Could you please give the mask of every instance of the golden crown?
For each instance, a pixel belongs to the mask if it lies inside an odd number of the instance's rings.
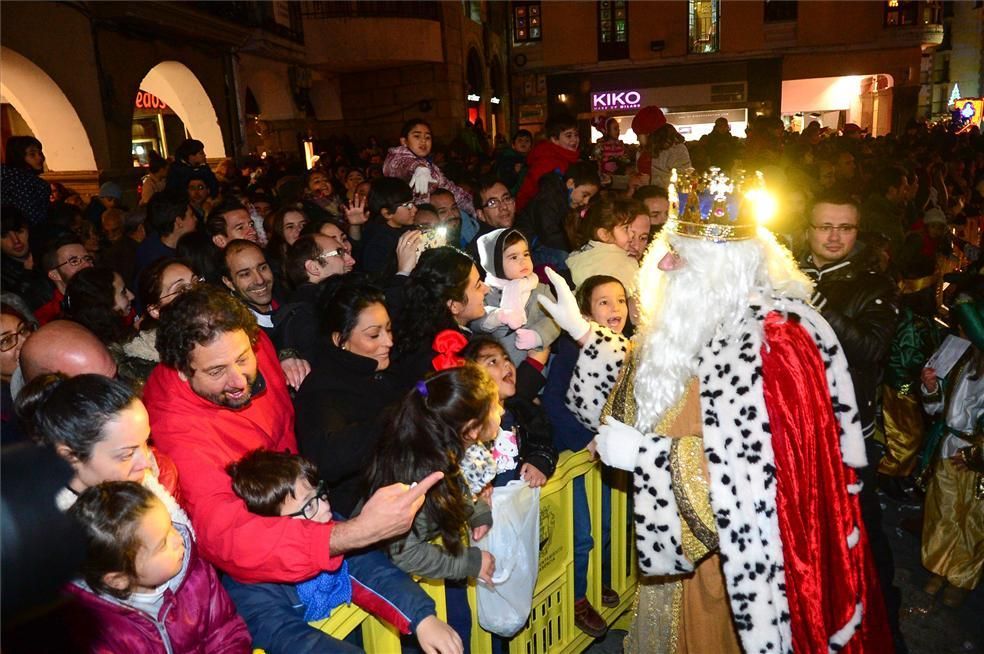
[[[668,189],[669,203],[669,218],[663,229],[681,236],[719,242],[743,240],[754,238],[760,222],[765,222],[775,210],[775,202],[765,189],[764,178],[760,171],[748,176],[742,171],[737,171],[732,179],[718,168],[711,168],[700,175],[692,169],[680,173],[674,168]]]

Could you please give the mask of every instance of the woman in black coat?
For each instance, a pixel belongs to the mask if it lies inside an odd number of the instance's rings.
[[[328,338],[315,366],[302,385],[294,400],[296,415],[295,429],[300,452],[318,466],[322,479],[330,488],[332,509],[347,516],[363,497],[362,473],[370,461],[382,429],[382,415],[386,407],[399,399],[400,394],[390,371],[390,353],[393,343],[390,321],[380,290],[360,279],[346,275],[330,279],[321,299],[321,326]]]

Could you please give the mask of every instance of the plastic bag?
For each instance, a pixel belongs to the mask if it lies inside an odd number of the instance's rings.
[[[493,524],[487,535],[475,544],[481,549],[488,551],[495,556],[496,569],[492,588],[480,582],[477,587],[478,619],[483,629],[504,637],[512,636],[522,628],[529,617],[538,570],[539,546],[540,488],[532,488],[524,481],[511,481],[506,486],[493,488],[492,501]]]

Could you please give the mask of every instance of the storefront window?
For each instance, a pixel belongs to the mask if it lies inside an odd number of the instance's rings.
[[[599,45],[599,59],[606,60],[628,58],[628,2],[624,0],[598,0]]]
[[[514,2],[512,6],[513,12],[513,27],[514,43],[539,42],[542,38],[542,19],[540,2]]]
[[[183,122],[160,98],[146,91],[139,90],[135,99],[132,126],[131,153],[134,167],[149,165],[151,150],[166,158],[187,135]]]
[[[719,48],[719,26],[720,0],[689,0],[689,53],[710,53],[717,52]]]

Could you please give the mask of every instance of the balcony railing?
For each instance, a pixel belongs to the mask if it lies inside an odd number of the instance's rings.
[[[321,19],[344,18],[413,18],[440,21],[440,2],[409,1],[339,0],[304,0],[300,5],[300,12],[303,18]]]

